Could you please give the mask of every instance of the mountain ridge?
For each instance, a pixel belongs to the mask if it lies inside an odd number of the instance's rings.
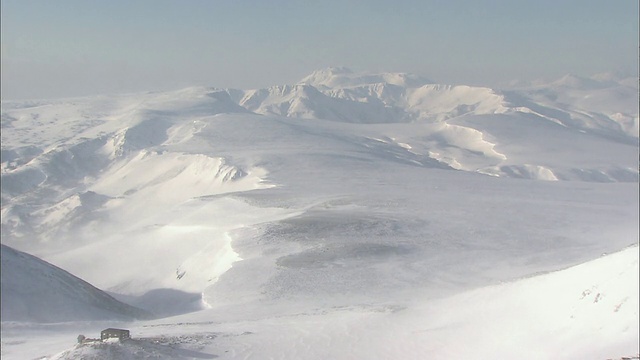
[[[73,275],[32,255],[18,251],[2,243],[1,247],[2,263],[1,281],[2,311],[2,321],[20,321],[48,323],[84,320],[122,320],[145,319],[151,318],[151,314],[145,311],[120,302],[92,285]]]

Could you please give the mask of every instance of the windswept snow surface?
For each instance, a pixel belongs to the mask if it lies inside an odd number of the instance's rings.
[[[341,67],[316,71],[297,84],[250,90],[190,88],[181,91],[45,101],[2,102],[2,243],[41,258],[109,292],[114,297],[163,318],[152,322],[111,323],[93,322],[51,324],[6,322],[3,300],[2,358],[71,357],[166,358],[503,358],[509,356],[521,358],[612,358],[637,354],[637,246],[618,252],[638,242],[638,104],[629,100],[638,84],[606,78],[582,79],[570,77],[548,84],[508,90],[436,84],[408,73],[360,74]],[[136,341],[72,347],[79,330],[95,338],[103,327],[130,327]]]

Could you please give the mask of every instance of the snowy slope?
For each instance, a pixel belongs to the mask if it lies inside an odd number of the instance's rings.
[[[422,333],[421,340],[428,344],[424,349],[425,353],[434,348],[440,355],[434,358],[458,358],[473,357],[482,354],[481,358],[510,358],[533,359],[547,358],[570,359],[602,359],[638,356],[639,316],[638,292],[639,254],[637,245],[618,252],[571,268],[502,285],[479,289],[423,307],[421,317],[430,325],[426,327],[416,321],[413,327],[405,328],[406,332],[416,332],[419,327]],[[463,344],[452,340],[456,337],[465,339]],[[500,339],[500,346],[491,345],[495,339]]]
[[[422,301],[419,297],[401,306],[390,304],[361,304],[345,307],[300,309],[293,305],[288,309],[241,316],[212,310],[138,325],[131,329],[133,340],[124,342],[90,343],[51,353],[48,359],[74,359],[84,357],[111,359],[166,359],[209,358],[232,359],[256,358],[315,359],[384,359],[400,357],[407,359],[586,359],[630,359],[638,357],[638,246],[567,269],[494,286],[481,288],[433,301]],[[19,353],[29,357],[46,354],[43,350]],[[66,342],[70,348],[73,333],[69,331]]]
[[[220,339],[208,347],[212,353],[226,359],[241,358],[255,354],[265,357],[332,359],[370,358],[381,359],[400,357],[410,359],[548,359],[604,359],[638,355],[638,247],[634,246],[623,251],[568,269],[504,284],[482,288],[433,301],[418,297],[401,304],[402,296],[396,296],[396,303],[376,304],[366,303],[320,310],[312,309],[292,311],[278,316],[223,323],[216,327],[226,333],[249,331],[252,335]],[[234,349],[231,354],[223,353],[227,349]],[[186,317],[174,321],[188,321]]]
[[[151,314],[120,302],[95,287],[63,270],[35,257],[2,245],[1,258],[1,291],[2,321],[60,322],[64,321],[118,319],[149,318]]]

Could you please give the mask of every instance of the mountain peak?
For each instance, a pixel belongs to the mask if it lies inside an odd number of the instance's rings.
[[[301,80],[298,84],[304,84],[311,85],[320,89],[353,87],[381,83],[386,83],[399,86],[412,88],[419,87],[432,82],[432,81],[417,75],[406,73],[396,73],[392,72],[384,73],[357,73],[345,67],[331,67],[323,69],[317,70]]]
[[[567,74],[559,79],[551,83],[552,86],[557,86],[576,89],[587,90],[591,90],[603,88],[616,84],[612,81],[607,79],[590,78],[586,78],[573,74]]]
[[[309,76],[318,75],[329,75],[331,76],[347,74],[351,74],[355,73],[349,68],[344,66],[332,66],[325,68],[316,70],[312,72]]]
[[[302,79],[298,84],[302,84],[325,87],[333,87],[329,86],[338,78],[342,78],[347,77],[353,73],[353,71],[346,67],[330,67],[322,69],[316,70],[311,73]]]

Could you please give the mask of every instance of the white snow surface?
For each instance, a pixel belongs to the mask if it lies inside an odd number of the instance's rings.
[[[342,67],[316,71],[296,84],[249,90],[196,87],[172,92],[2,103],[2,241],[3,247],[2,358],[195,358],[376,359],[617,358],[638,355],[638,83],[603,76],[585,80],[571,75],[551,83],[506,90],[438,84],[414,75],[398,73],[355,73]],[[153,313],[158,320],[122,322],[116,317],[81,318],[75,315],[95,312],[82,304],[56,313],[56,325],[34,318],[12,318],[16,311],[5,305],[5,295],[20,302],[21,292],[5,289],[5,245],[30,253],[93,284],[117,299]],[[79,332],[94,338],[105,327],[131,328],[133,341],[73,345]],[[11,283],[58,294],[58,285],[42,286],[29,270]]]

